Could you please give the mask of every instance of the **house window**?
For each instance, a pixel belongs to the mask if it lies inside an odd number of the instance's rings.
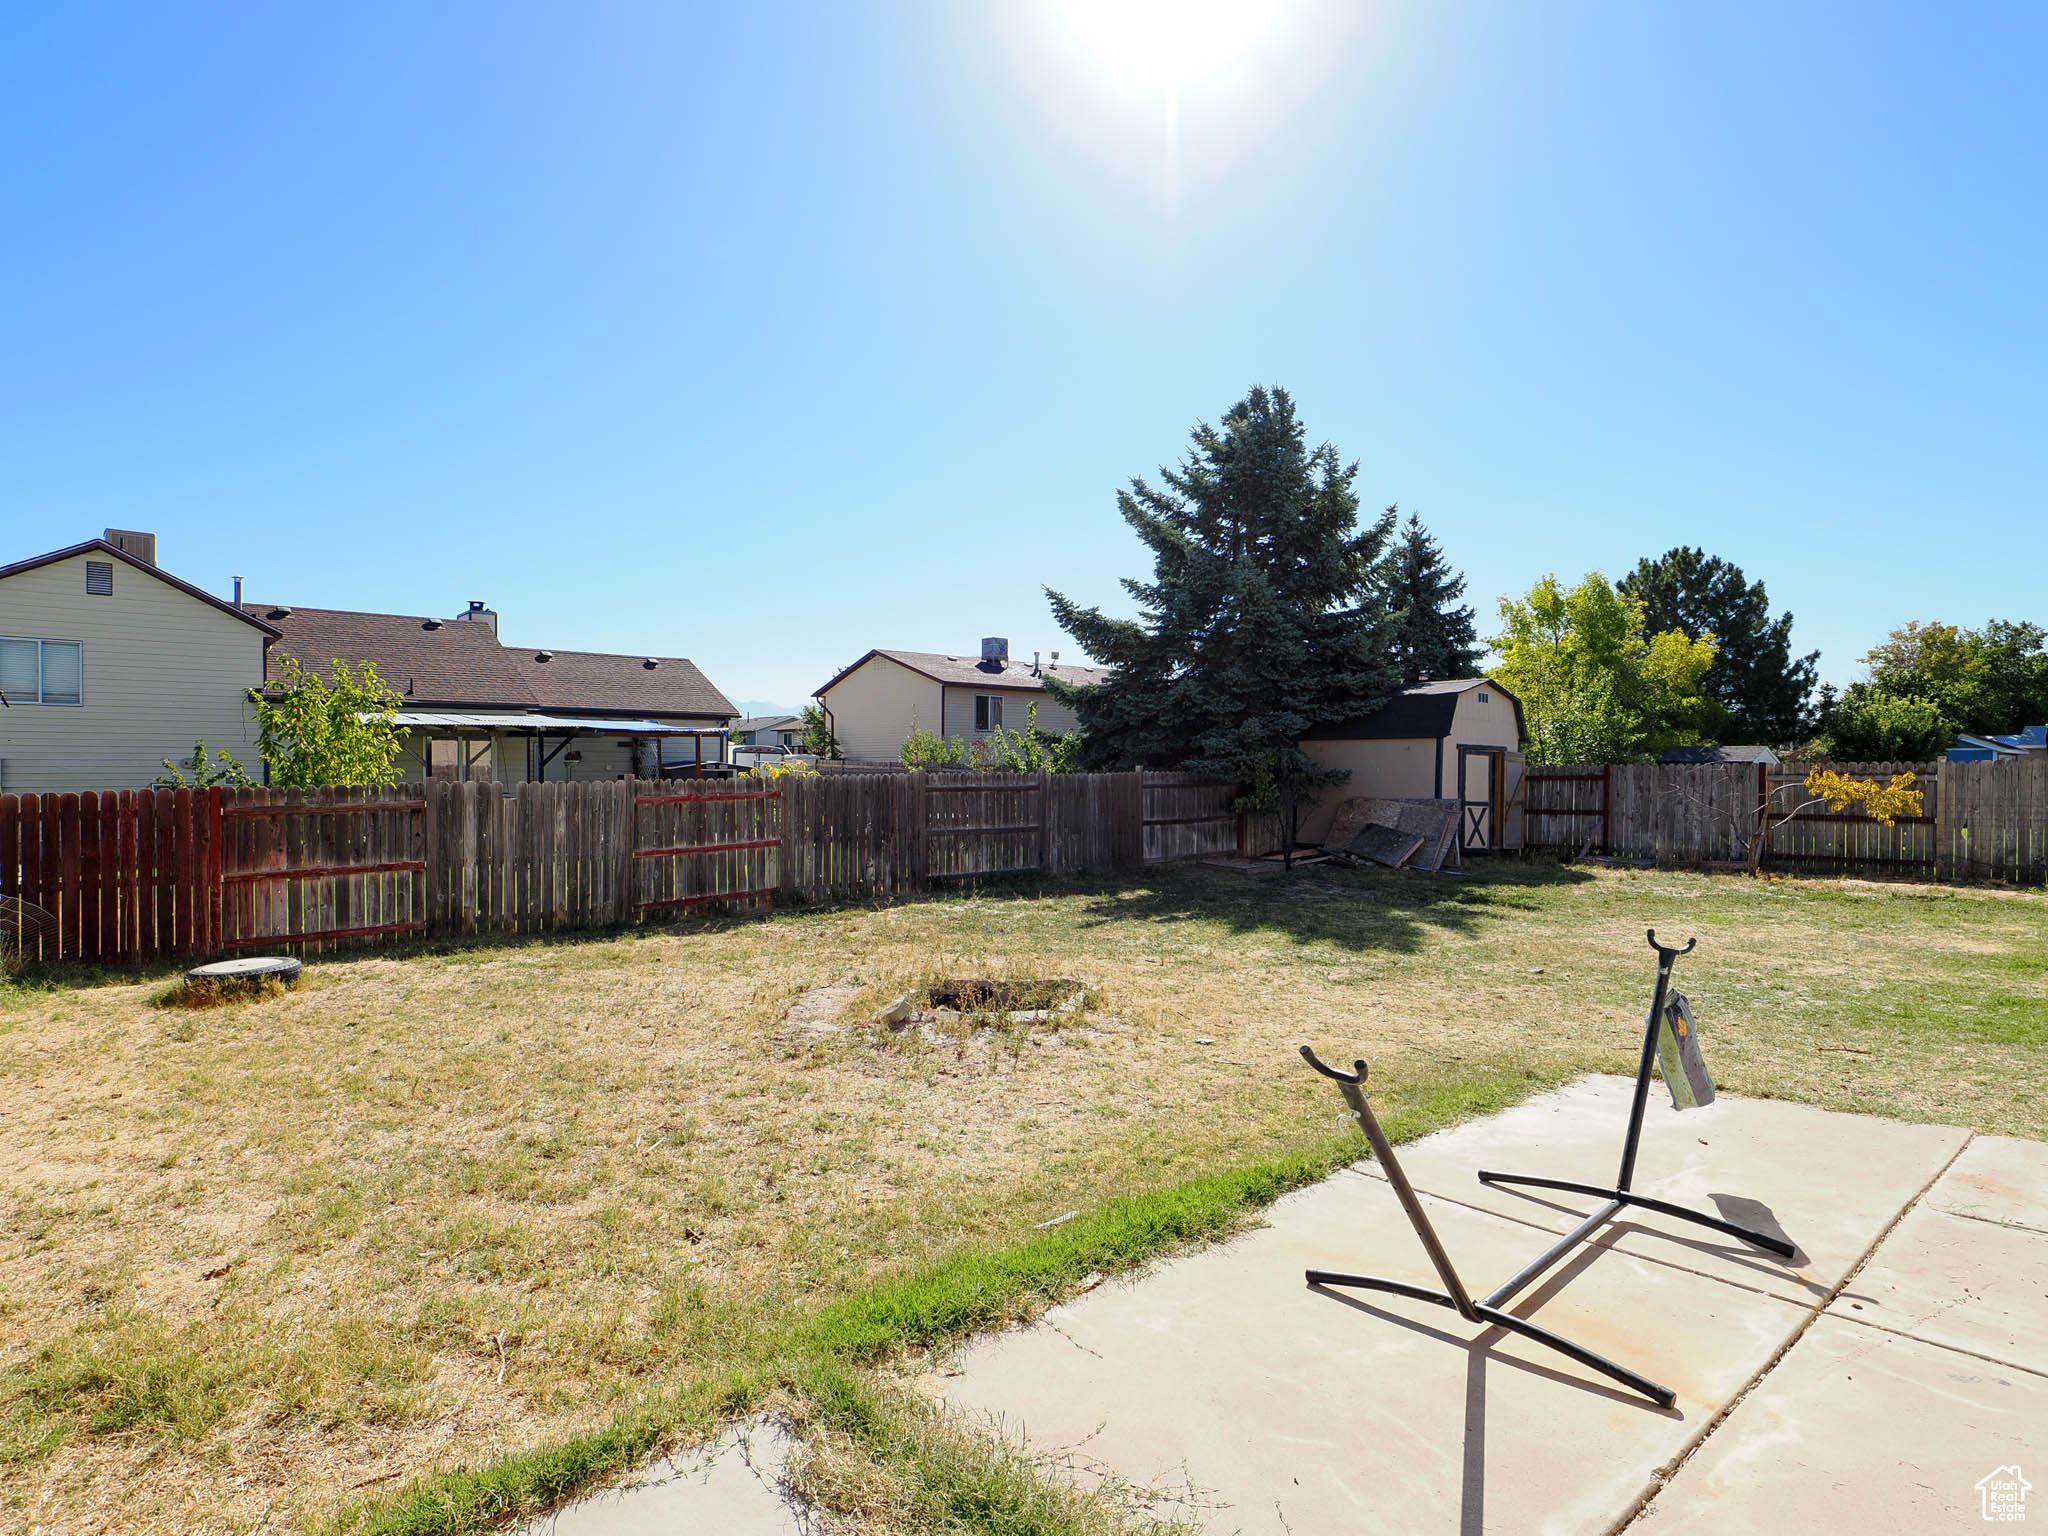
[[[1482,704],[1489,702],[1489,695],[1484,691],[1479,691],[1476,696],[1478,702]]]
[[[87,594],[112,596],[113,592],[113,567],[112,562],[88,560],[85,564],[85,589]]]
[[[977,695],[975,699],[975,729],[980,732],[999,730],[1003,725],[1001,696]]]
[[[81,642],[0,637],[0,696],[10,705],[24,703],[75,705],[82,703],[82,646]]]

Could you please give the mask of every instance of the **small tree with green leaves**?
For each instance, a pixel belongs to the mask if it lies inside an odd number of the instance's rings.
[[[815,703],[804,706],[800,716],[803,750],[810,755],[835,761],[843,760],[843,753],[822,707]]]
[[[259,751],[270,770],[271,784],[284,787],[369,786],[394,784],[398,779],[397,759],[403,747],[403,733],[394,719],[403,699],[381,679],[370,661],[355,667],[338,658],[332,662],[327,676],[305,668],[296,657],[285,657],[278,680],[250,694],[258,713]]]
[[[913,722],[913,729],[901,744],[900,757],[905,767],[913,771],[962,767],[966,761],[965,745],[957,740],[942,737],[935,732],[919,727]]]
[[[1037,724],[1038,705],[1035,701],[1028,705],[1026,727],[1020,732],[997,726],[993,739],[993,754],[998,765],[1007,771],[1062,773],[1078,770],[1080,756],[1078,735],[1074,732],[1058,734],[1043,730]]]
[[[196,740],[191,760],[192,772],[189,778],[178,763],[167,757],[160,760],[166,772],[158,781],[159,787],[172,788],[251,787],[253,782],[239,760],[223,750],[210,761],[204,738]]]

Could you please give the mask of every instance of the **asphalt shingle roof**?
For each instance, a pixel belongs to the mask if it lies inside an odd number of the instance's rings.
[[[305,666],[323,671],[337,658],[355,665],[368,660],[411,708],[522,709],[628,716],[693,715],[725,718],[738,714],[732,703],[686,658],[655,658],[574,651],[551,651],[547,662],[538,661],[539,651],[502,645],[490,624],[477,621],[247,603],[244,611],[282,632],[268,653],[268,677],[277,678],[284,656],[296,656]]]

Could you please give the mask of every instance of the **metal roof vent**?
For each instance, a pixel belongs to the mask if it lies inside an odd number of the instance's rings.
[[[643,660],[643,667],[650,670],[658,668],[661,664],[659,658],[649,656]]]
[[[421,629],[428,631],[434,631],[442,627],[443,621],[437,618],[429,617],[422,622]]]
[[[537,663],[549,663],[553,658],[553,653],[547,650],[543,650],[536,653],[534,658]]]
[[[981,640],[981,658],[984,663],[993,663],[998,666],[1006,665],[1008,660],[1008,643],[1006,638],[998,637],[988,637]]]
[[[272,621],[289,617],[292,611],[289,607],[277,606],[267,611],[266,617]]]

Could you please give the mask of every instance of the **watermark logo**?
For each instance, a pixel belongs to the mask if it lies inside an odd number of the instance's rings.
[[[1980,1492],[1982,1518],[1987,1521],[2006,1523],[2021,1522],[2026,1518],[2025,1497],[2032,1486],[2023,1476],[2017,1463],[1997,1468],[1973,1485]]]

